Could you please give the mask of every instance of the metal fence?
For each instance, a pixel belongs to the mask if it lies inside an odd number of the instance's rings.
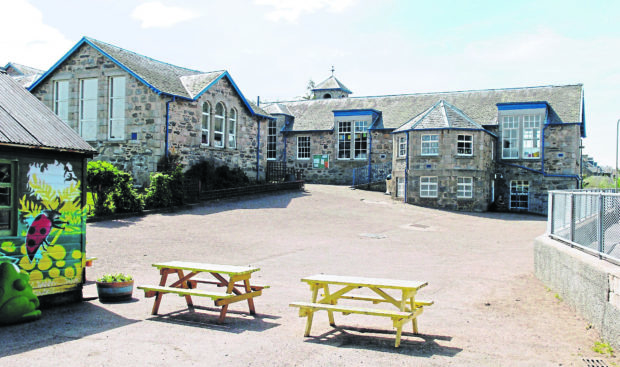
[[[380,164],[374,164],[370,166],[367,165],[353,169],[353,173],[352,184],[353,187],[361,185],[376,183],[380,182],[384,182],[389,174],[391,174],[392,169],[392,165],[390,161],[390,163]]]
[[[549,191],[548,233],[551,237],[563,241],[580,248],[587,252],[616,264],[620,266],[620,194],[610,190],[573,190],[569,191]]]

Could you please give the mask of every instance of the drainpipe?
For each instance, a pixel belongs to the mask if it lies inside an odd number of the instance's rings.
[[[283,161],[286,162],[287,160],[287,136],[283,133],[284,152],[283,153]]]
[[[171,100],[166,102],[166,106],[165,129],[165,155],[166,159],[168,158],[169,154],[169,105],[170,103],[175,101],[176,96],[173,96]]]
[[[368,130],[369,137],[368,142],[369,146],[368,147],[368,187],[370,190],[371,174],[371,164],[372,144],[372,134],[370,130]]]
[[[257,118],[258,127],[257,136],[257,143],[256,162],[256,180],[258,183],[260,176],[259,177],[260,162],[260,133],[261,129],[260,118]]]
[[[409,176],[409,156],[410,148],[409,150],[410,138],[410,130],[404,133],[406,133],[406,160],[405,177],[404,198],[404,202],[407,203],[408,188]]]

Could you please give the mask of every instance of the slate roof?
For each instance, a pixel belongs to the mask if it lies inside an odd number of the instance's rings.
[[[43,70],[38,69],[24,65],[12,62],[8,62],[4,68],[0,67],[6,71],[8,75],[12,77],[25,88],[28,88],[30,85],[44,74]]]
[[[352,92],[334,76],[332,75],[327,79],[315,86],[315,88],[311,89],[314,91],[319,90],[323,90],[340,89],[350,94],[352,94]]]
[[[40,101],[4,72],[0,72],[0,145],[17,145],[29,148],[51,148],[82,153],[92,156],[96,151],[87,143],[72,129]]]
[[[443,129],[451,128],[455,129],[484,130],[484,128],[455,107],[444,100],[440,100],[427,110],[410,120],[394,131],[394,133],[412,130]]]
[[[236,85],[229,73],[225,70],[205,72],[185,68],[159,61],[89,37],[83,37],[71,50],[35,82],[29,89],[31,90],[53,73],[56,68],[82,45],[87,44],[94,48],[150,88],[157,94],[164,94],[190,100],[197,100],[201,95],[223,77],[228,79],[250,112],[256,114],[254,110]],[[273,118],[265,114],[265,118]]]
[[[554,123],[581,123],[584,130],[583,109],[583,84],[570,85],[478,90],[432,93],[423,93],[396,95],[295,101],[285,102],[277,102],[285,105],[295,118],[290,131],[334,130],[334,110],[374,109],[380,111],[382,115],[382,121],[378,128],[395,129],[427,110],[439,101],[443,100],[461,111],[479,125],[497,125],[497,103],[538,102],[543,101],[547,102],[551,109],[550,114]],[[275,113],[273,105],[263,107],[268,113]]]

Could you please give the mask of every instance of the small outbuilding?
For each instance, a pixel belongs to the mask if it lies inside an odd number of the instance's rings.
[[[29,273],[31,285],[36,295],[40,296],[72,292],[77,296],[81,296],[84,274],[86,234],[86,180],[87,160],[97,152],[54,113],[4,71],[0,71],[0,262],[9,262]]]

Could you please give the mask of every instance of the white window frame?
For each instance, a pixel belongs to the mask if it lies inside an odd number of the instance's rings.
[[[79,79],[79,128],[81,137],[85,140],[89,141],[93,141],[97,139],[98,121],[97,117],[98,113],[98,78],[86,78],[84,79]],[[86,86],[94,82],[95,96],[94,98],[89,98],[85,97],[85,86]],[[94,117],[85,118],[85,108],[88,104],[91,108],[94,104],[95,113]],[[87,134],[88,129],[84,127],[89,124],[94,124],[91,127],[91,134]]]
[[[348,160],[352,158],[351,150],[351,146],[353,139],[353,121],[340,121],[337,123],[338,131],[338,159],[344,159]]]
[[[421,156],[435,156],[439,155],[439,134],[425,134],[421,136]]]
[[[123,76],[116,76],[114,77],[110,77],[108,81],[108,138],[111,140],[125,140],[125,118],[126,108],[125,104],[126,90],[126,78]],[[118,81],[123,84],[122,93],[114,90],[114,81]],[[120,112],[116,109],[114,109],[114,106],[120,104]],[[117,133],[113,135],[113,130],[116,130]]]
[[[457,134],[457,156],[473,156],[473,149],[474,145],[473,140],[473,135],[469,134]]]
[[[236,141],[237,119],[237,115],[238,117],[237,111],[235,108],[231,108],[230,111],[229,119],[228,132],[228,147],[232,149],[236,149]]]
[[[358,160],[361,159],[368,159],[368,121],[354,121],[353,124],[354,125],[353,138],[354,145],[353,149],[354,159]]]
[[[518,116],[502,116],[502,130],[501,135],[502,143],[502,159],[519,159],[519,127]]]
[[[55,114],[63,121],[68,124],[69,122],[69,80],[58,80],[54,81],[53,94],[53,109]]]
[[[222,102],[218,102],[215,107],[214,124],[214,135],[213,133],[214,141],[214,147],[222,148],[225,146],[226,124],[226,107]],[[217,128],[218,123],[222,124],[221,125],[219,131]],[[222,109],[221,110],[221,114],[218,114],[218,108]]]
[[[516,209],[529,210],[529,181],[525,180],[510,180],[510,190],[509,205],[510,209]],[[525,202],[525,206],[521,205]],[[522,198],[525,197],[525,200]]]
[[[397,157],[405,157],[406,155],[407,147],[406,140],[406,136],[399,136],[398,139],[398,148]]]
[[[15,197],[16,199],[15,191],[17,187],[16,168],[16,161],[1,159],[0,164],[7,167],[8,175],[2,174],[0,182],[0,193],[3,197],[3,202],[0,202],[0,212],[5,214],[7,218],[6,228],[0,227],[0,235],[5,236],[14,236],[16,231],[17,223],[17,216],[18,214]]]
[[[202,105],[201,122],[201,144],[208,146],[210,145],[210,140],[211,118],[211,111],[212,113],[211,105],[208,101],[204,101]]]
[[[420,176],[420,198],[438,198],[438,176]]]
[[[537,159],[541,158],[541,115],[537,114],[527,114],[522,116],[522,127],[523,131],[522,138],[522,157],[525,159]]]
[[[457,177],[457,198],[462,198],[464,199],[473,198],[473,178],[471,177]]]
[[[310,149],[311,148],[310,141],[310,136],[298,136],[297,139],[297,159],[300,160],[307,160],[311,158]]]
[[[267,160],[275,160],[277,157],[277,120],[269,120],[267,124]]]
[[[404,197],[405,191],[405,177],[396,177],[396,196],[397,198],[401,198]]]

